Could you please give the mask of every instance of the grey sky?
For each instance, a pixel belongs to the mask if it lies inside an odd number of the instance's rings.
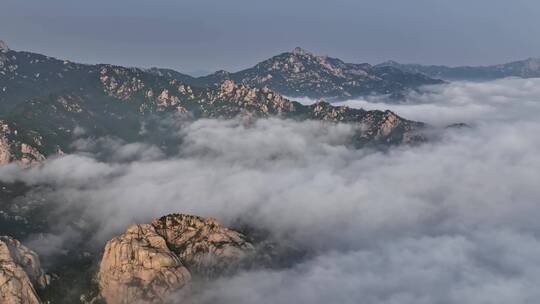
[[[261,60],[299,45],[316,53],[329,55],[353,62],[366,62],[375,63],[389,59],[405,62],[436,63],[453,65],[498,63],[533,56],[540,56],[540,2],[536,0],[337,0],[330,1],[314,0],[274,0],[270,1],[250,0],[195,0],[191,1],[155,0],[107,0],[78,1],[68,0],[0,0],[0,39],[5,39],[13,49],[36,51],[57,57],[92,63],[103,62],[132,66],[161,66],[186,71],[227,69],[233,71],[252,65]]]

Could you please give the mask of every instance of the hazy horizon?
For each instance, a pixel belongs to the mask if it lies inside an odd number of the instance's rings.
[[[5,0],[0,15],[0,37],[13,49],[30,51],[84,63],[110,63],[127,66],[171,68],[186,73],[202,74],[222,69],[232,72],[252,66],[260,61],[298,46],[320,55],[328,55],[349,62],[374,64],[389,60],[407,63],[454,65],[489,65],[540,56],[540,41],[531,38],[540,35],[540,19],[536,18],[540,10],[540,3],[529,0],[507,1],[495,0],[438,2],[422,0],[404,2],[395,0],[379,1],[358,1],[342,0],[332,3],[302,0],[290,2],[280,0],[267,3],[256,3],[240,0],[221,2],[213,0],[180,3],[166,0],[156,4],[138,0],[130,1],[129,6],[122,2],[110,3],[100,0],[89,3],[75,3],[65,0],[44,3],[36,0],[23,1]]]

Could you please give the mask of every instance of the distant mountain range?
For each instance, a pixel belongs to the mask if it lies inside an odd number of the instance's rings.
[[[169,69],[161,69],[153,68],[146,71],[160,75],[166,75],[191,85],[198,86],[215,86],[225,80],[232,80],[236,82],[259,88],[267,87],[280,94],[291,97],[324,98],[328,100],[339,100],[375,94],[383,94],[395,97],[400,97],[409,90],[413,90],[425,85],[442,83],[442,81],[428,77],[422,74],[406,72],[392,66],[373,66],[366,63],[360,64],[346,63],[339,59],[323,56],[317,56],[301,48],[296,48],[292,51],[280,54],[257,64],[251,68],[232,73],[221,71],[202,77],[195,78]]]
[[[175,120],[205,118],[231,119],[238,116],[257,117],[276,117],[300,120],[310,119],[354,123],[362,125],[353,143],[358,146],[395,144],[423,140],[419,132],[424,128],[424,124],[404,119],[389,111],[368,111],[334,106],[323,101],[307,106],[284,98],[269,87],[273,84],[290,94],[296,85],[305,90],[319,85],[320,93],[343,92],[344,85],[336,87],[334,82],[357,74],[372,86],[362,86],[390,92],[406,88],[401,83],[390,79],[398,74],[412,77],[409,83],[433,82],[429,78],[401,72],[393,68],[374,69],[366,65],[359,65],[357,69],[336,59],[317,57],[298,49],[291,53],[282,54],[242,73],[247,81],[240,81],[224,72],[201,78],[194,78],[171,70],[157,69],[144,70],[104,64],[92,65],[75,63],[34,53],[11,50],[1,42],[0,57],[0,164],[17,161],[27,164],[42,160],[50,155],[72,152],[74,139],[79,136],[90,137],[113,136],[128,142],[143,140],[152,142],[167,149],[167,132],[158,132],[165,118]],[[263,85],[252,86],[250,82],[263,84],[256,71],[271,72],[273,76]],[[347,88],[356,87],[353,82]]]
[[[529,58],[529,59],[502,64],[487,66],[469,66],[451,67],[440,65],[403,64],[393,61],[388,61],[375,66],[379,68],[389,67],[396,68],[409,73],[419,73],[429,77],[447,80],[491,80],[509,77],[532,78],[540,77],[540,58]]]
[[[167,149],[167,138],[152,132],[159,130],[161,119],[173,116],[177,119],[217,118],[230,119],[238,116],[287,118],[299,120],[312,119],[363,124],[362,130],[355,139],[355,144],[359,146],[421,141],[424,124],[407,120],[389,111],[368,111],[335,106],[323,101],[308,106],[289,100],[282,96],[320,98],[336,100],[376,94],[397,97],[426,85],[444,83],[436,78],[451,80],[481,80],[508,77],[540,77],[540,58],[484,67],[454,67],[401,64],[391,61],[377,65],[346,63],[338,59],[325,56],[317,56],[300,48],[275,56],[248,69],[233,73],[221,71],[202,77],[195,77],[170,69],[155,68],[147,69],[131,68],[106,64],[81,64],[29,52],[10,50],[6,43],[0,41],[0,164],[16,161],[27,163],[40,161],[53,154],[73,151],[74,130],[83,131],[85,137],[114,136],[127,142],[147,140]]]
[[[217,85],[225,80],[230,80],[256,87],[267,87],[283,95],[291,97],[307,97],[315,99],[323,98],[327,100],[340,100],[371,95],[388,95],[392,97],[399,98],[411,90],[415,90],[424,85],[440,84],[447,80],[471,80],[475,81],[499,79],[509,77],[531,78],[540,77],[540,58],[534,58],[502,64],[487,66],[464,66],[452,67],[441,65],[402,64],[395,61],[388,61],[377,65],[346,63],[338,59],[325,56],[317,56],[301,48],[296,48],[292,51],[280,54],[257,64],[251,68],[232,73],[223,70],[201,77],[194,77],[169,69],[151,68],[146,71],[156,74],[171,77],[190,85],[208,87]]]

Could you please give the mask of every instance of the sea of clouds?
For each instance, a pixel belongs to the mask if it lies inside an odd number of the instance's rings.
[[[530,79],[508,78],[505,79],[487,82],[453,82],[446,85],[429,86],[420,92],[411,92],[405,99],[398,102],[379,96],[375,96],[364,99],[356,99],[339,102],[334,104],[348,106],[354,108],[363,108],[367,110],[391,110],[406,118],[425,122],[437,126],[445,126],[457,122],[471,123],[473,124],[489,122],[530,120],[534,120],[538,113],[539,106],[538,101],[540,94],[540,80],[536,78]],[[318,100],[301,98],[296,100],[303,104],[312,104]]]
[[[0,168],[0,180],[6,182],[18,180],[37,185],[46,184],[53,188],[41,194],[64,208],[75,208],[81,219],[99,223],[94,239],[97,244],[123,231],[130,222],[149,222],[151,218],[174,212],[212,216],[227,224],[240,220],[271,232],[274,237],[285,239],[310,252],[307,258],[289,268],[245,271],[234,276],[210,282],[194,299],[195,303],[381,303],[389,304],[477,303],[537,303],[540,298],[540,203],[540,79],[507,79],[482,83],[460,82],[427,88],[425,94],[411,94],[405,102],[398,104],[379,99],[345,101],[341,104],[369,109],[391,109],[403,117],[439,126],[460,122],[468,123],[472,128],[450,129],[439,139],[416,147],[397,147],[385,152],[353,149],[347,144],[356,130],[351,125],[266,119],[247,125],[239,121],[199,120],[174,130],[182,141],[178,155],[168,156],[155,146],[142,143],[120,144],[111,139],[78,142],[82,152],[49,160],[42,166],[26,170],[10,164]],[[51,235],[53,248],[45,248],[50,253],[67,245],[74,235]],[[114,147],[98,158],[95,148]]]

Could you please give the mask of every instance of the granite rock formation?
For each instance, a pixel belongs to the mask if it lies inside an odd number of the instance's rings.
[[[189,301],[192,281],[192,277],[203,279],[221,274],[235,265],[248,256],[254,251],[254,247],[239,233],[225,227],[214,219],[205,219],[200,217],[180,214],[172,214],[155,220],[150,224],[130,225],[125,233],[112,239],[106,244],[97,277],[101,296],[109,304],[148,303],[156,304],[167,303],[173,299],[174,303],[185,303]]]
[[[7,236],[0,236],[0,303],[7,304],[39,304],[41,302],[35,288],[45,288],[49,283],[49,278],[41,268],[39,258],[37,254],[23,245],[19,241]]]

